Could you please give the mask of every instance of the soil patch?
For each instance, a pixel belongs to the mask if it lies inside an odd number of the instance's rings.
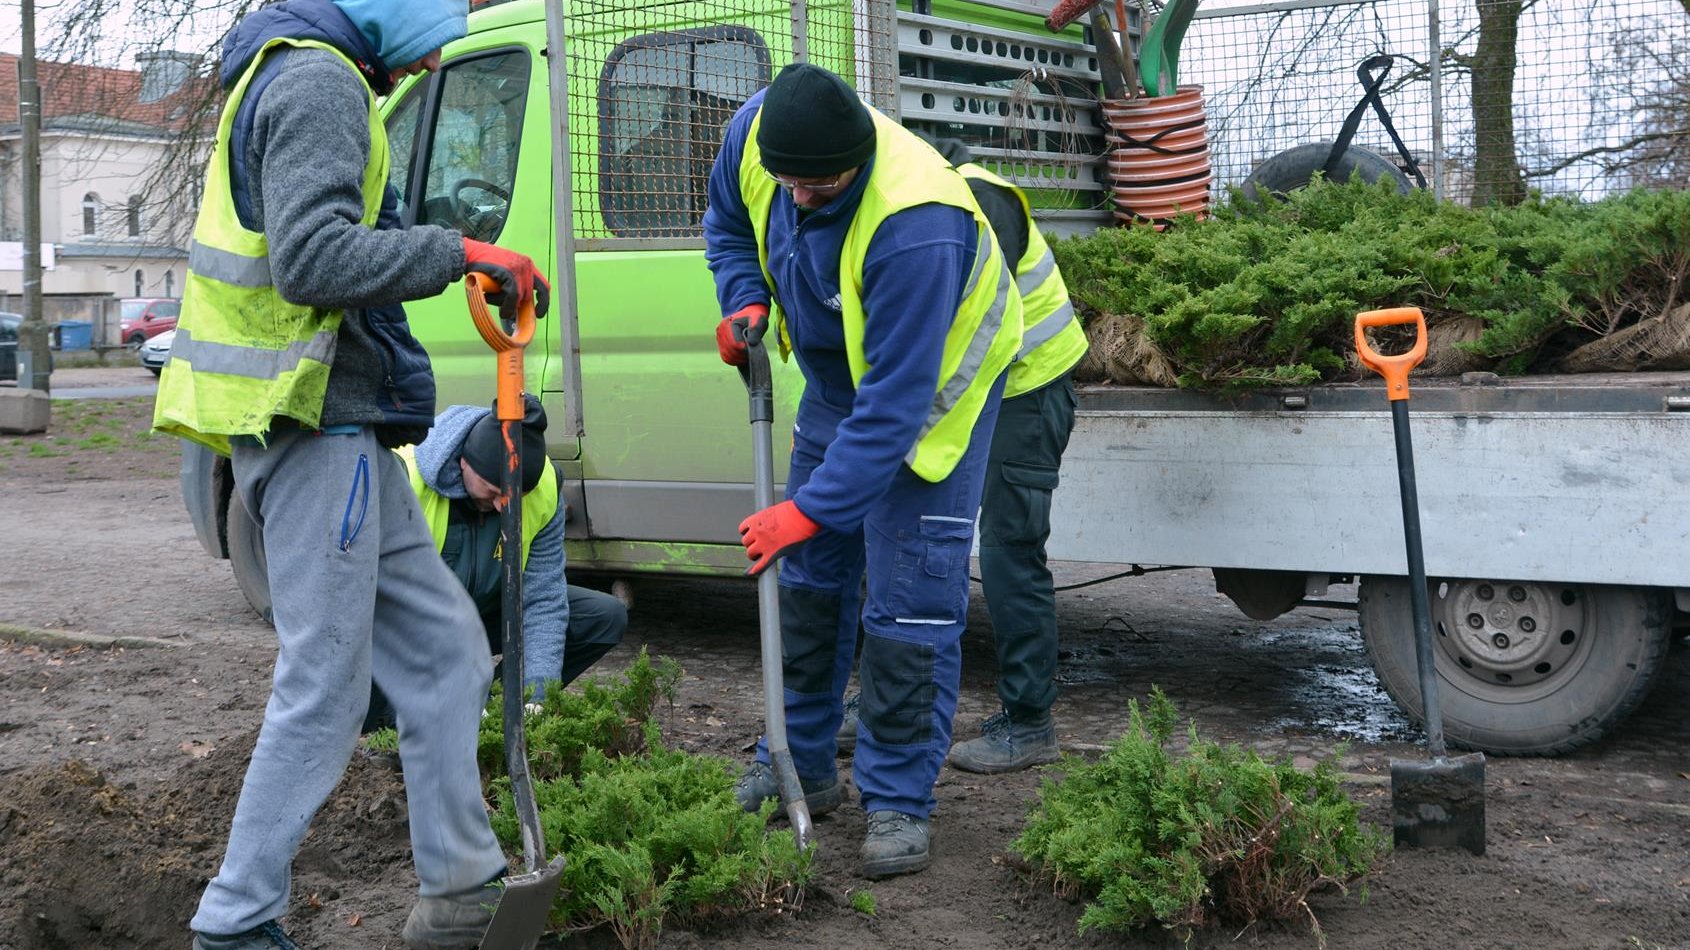
[[[0,779],[0,848],[7,856],[0,878],[0,921],[8,922],[17,946],[47,948],[153,948],[181,943],[201,891],[218,867],[255,733],[219,749],[184,742],[183,763],[171,777],[150,782],[116,781],[83,758],[42,766]],[[356,757],[341,784],[318,815],[295,861],[295,895],[288,915],[296,927],[313,921],[342,896],[409,864],[410,846],[403,786],[393,769],[363,757]],[[361,912],[350,911],[344,923],[357,927]]]

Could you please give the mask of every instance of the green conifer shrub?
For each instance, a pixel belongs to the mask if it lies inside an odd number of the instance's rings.
[[[1383,835],[1358,823],[1359,806],[1342,791],[1329,761],[1305,772],[1286,762],[1265,762],[1249,749],[1200,740],[1191,726],[1187,751],[1176,755],[1167,749],[1178,720],[1173,704],[1158,690],[1153,690],[1147,714],[1132,702],[1128,730],[1094,763],[1070,755],[1052,769],[1062,778],[1046,778],[1013,851],[1026,859],[1036,879],[1052,886],[1057,895],[1088,901],[1078,928],[1125,931],[1157,924],[1183,935],[1205,925],[1249,926],[1264,921],[1307,921],[1318,938],[1319,926],[1306,900],[1313,891],[1330,887],[1341,889],[1368,871],[1385,846]]]
[[[742,811],[732,793],[738,768],[726,759],[666,748],[653,713],[659,702],[672,699],[681,671],[671,659],[653,663],[643,648],[629,670],[610,678],[585,677],[569,690],[549,687],[541,709],[525,719],[536,801],[549,850],[566,856],[563,883],[552,913],[553,929],[564,933],[608,926],[625,948],[649,947],[666,924],[693,926],[754,913],[797,910],[810,871],[810,854],[800,852],[790,830],[770,830],[766,823],[774,802],[757,815]],[[520,831],[504,763],[500,690],[496,687],[480,732],[479,753],[498,810],[491,816],[494,831],[508,850],[520,849]]]
[[[1432,327],[1454,318],[1476,318],[1484,328],[1476,340],[1453,344],[1505,373],[1549,371],[1566,352],[1597,337],[1690,302],[1690,191],[1637,191],[1594,202],[1538,197],[1516,206],[1473,209],[1437,201],[1426,191],[1398,194],[1389,184],[1317,184],[1279,201],[1251,202],[1237,193],[1205,221],[1187,219],[1160,234],[1147,227],[1114,228],[1051,243],[1081,317],[1109,314],[1140,317],[1145,338],[1172,362],[1180,385],[1221,390],[1307,383],[1354,376],[1352,323],[1358,311],[1400,306],[1420,306]]]

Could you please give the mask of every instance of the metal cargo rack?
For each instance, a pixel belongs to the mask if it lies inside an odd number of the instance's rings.
[[[956,138],[969,146],[978,162],[1029,192],[1043,230],[1060,233],[1087,230],[1110,223],[1108,188],[1099,160],[1105,151],[1104,135],[1095,106],[1100,77],[1095,49],[1087,41],[1090,31],[1047,32],[1042,23],[1048,5],[1024,0],[970,0],[940,8],[949,14],[964,6],[981,14],[967,19],[935,15],[933,0],[914,0],[912,9],[896,13],[899,62],[898,115],[903,125],[937,138]],[[1129,26],[1129,38],[1137,41],[1136,19]]]

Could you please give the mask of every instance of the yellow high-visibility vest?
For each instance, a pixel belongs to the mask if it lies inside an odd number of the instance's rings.
[[[903,461],[921,478],[934,483],[948,477],[968,446],[971,433],[993,386],[1015,356],[1023,335],[1021,295],[1013,292],[1013,278],[987,222],[962,176],[925,142],[870,107],[877,132],[874,165],[840,252],[840,293],[847,360],[854,382],[859,384],[869,368],[864,347],[863,267],[872,237],[886,218],[909,208],[936,202],[961,209],[972,215],[978,231],[977,250],[962,301],[947,332],[935,394],[916,441]],[[756,139],[761,113],[751,123],[739,172],[741,194],[750,214],[765,282],[775,289],[768,268],[768,223],[778,185],[763,171]],[[772,325],[779,329],[782,356],[789,352],[783,318],[777,307],[771,310]]]
[[[266,235],[241,225],[230,189],[230,132],[246,91],[266,56],[280,46],[321,49],[332,53],[365,82],[352,61],[334,47],[318,41],[280,38],[267,42],[238,81],[222,111],[191,244],[180,314],[169,360],[161,373],[153,424],[156,429],[193,440],[227,456],[230,436],[266,436],[274,416],[285,416],[313,429],[318,426],[343,312],[287,302],[273,286]],[[370,151],[363,174],[364,226],[374,226],[380,210],[390,162],[387,139],[373,92],[366,87]]]
[[[957,168],[965,176],[1007,189],[1019,199],[1027,222],[1028,237],[1023,256],[1014,267],[1016,283],[1023,302],[1024,335],[1016,360],[1009,373],[1003,398],[1011,398],[1047,385],[1077,364],[1089,349],[1089,342],[1075,314],[1072,302],[1053,254],[1032,216],[1030,202],[1019,188],[977,164],[967,163]]]
[[[521,504],[522,530],[522,567],[526,567],[533,540],[557,513],[559,501],[559,485],[555,467],[548,462],[540,481],[532,491],[523,493]],[[395,451],[407,468],[411,487],[418,499],[437,551],[443,550],[449,524],[452,499],[439,493],[426,483],[415,461],[414,446],[405,446]]]

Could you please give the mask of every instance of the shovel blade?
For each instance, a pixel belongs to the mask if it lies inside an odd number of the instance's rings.
[[[560,853],[546,867],[505,878],[503,882],[505,889],[481,943],[482,950],[532,950],[544,932],[552,904],[559,887],[566,860]]]
[[[1391,777],[1394,842],[1397,848],[1460,848],[1476,855],[1483,855],[1486,849],[1484,755],[1476,753],[1455,757],[1439,757],[1428,760],[1391,760]]]

